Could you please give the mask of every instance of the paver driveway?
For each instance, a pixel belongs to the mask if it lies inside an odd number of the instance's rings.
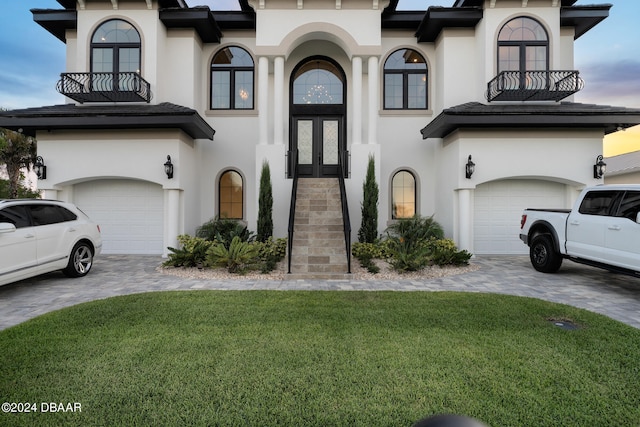
[[[0,287],[0,329],[4,329],[44,313],[88,301],[120,295],[153,291],[176,290],[253,290],[257,289],[278,290],[345,290],[451,291],[486,292],[531,297],[567,304],[602,314],[640,329],[640,279],[566,262],[557,274],[541,274],[532,269],[527,256],[479,256],[471,261],[481,266],[479,270],[461,275],[425,280],[370,280],[366,281],[350,280],[285,280],[277,281],[240,279],[231,281],[186,279],[160,273],[156,269],[163,260],[155,256],[105,255],[97,258],[89,275],[79,279],[70,279],[59,273],[52,273]]]

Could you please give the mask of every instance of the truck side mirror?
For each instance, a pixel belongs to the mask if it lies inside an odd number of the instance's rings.
[[[638,212],[636,216],[636,223],[640,224],[640,212]]]

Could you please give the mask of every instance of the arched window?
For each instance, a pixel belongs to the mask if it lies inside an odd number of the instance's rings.
[[[396,51],[387,58],[384,65],[384,109],[427,109],[427,67],[425,59],[416,51],[409,49],[401,49]]]
[[[343,104],[344,100],[342,74],[335,64],[327,60],[321,58],[317,58],[309,61],[298,68],[293,77],[293,97],[292,101],[294,105],[302,105]]]
[[[239,47],[230,46],[219,51],[214,57],[211,64],[211,92],[210,109],[254,109],[254,62],[250,54],[245,50]]]
[[[511,20],[504,25],[500,31],[498,37],[498,73],[505,71],[520,71],[523,76],[526,71],[546,71],[548,68],[548,50],[549,45],[547,33],[543,26],[537,21],[528,17],[519,17]]]
[[[140,73],[141,53],[141,40],[138,31],[128,22],[118,19],[113,19],[105,22],[98,27],[94,33],[91,42],[91,73],[110,73],[108,74],[94,74],[92,82],[93,90],[102,91],[120,90],[135,90],[137,79],[131,79],[131,73]]]
[[[392,219],[410,218],[416,215],[416,180],[414,174],[406,170],[400,170],[393,175],[392,182]]]
[[[219,210],[218,215],[221,218],[236,219],[243,219],[243,180],[241,175],[235,170],[227,170],[220,176],[218,188],[219,202],[218,206]]]

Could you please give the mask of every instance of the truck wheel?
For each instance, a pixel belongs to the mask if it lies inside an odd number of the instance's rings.
[[[554,273],[558,271],[562,263],[563,258],[556,252],[551,237],[547,235],[537,235],[532,241],[530,248],[530,259],[533,266],[537,271],[548,273]]]

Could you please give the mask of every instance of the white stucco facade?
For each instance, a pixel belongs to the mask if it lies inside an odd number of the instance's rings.
[[[487,83],[497,75],[497,39],[500,29],[513,17],[531,17],[541,24],[548,34],[548,70],[573,70],[574,28],[561,25],[561,1],[485,1],[477,24],[463,28],[444,26],[432,42],[417,42],[416,28],[382,28],[381,17],[388,2],[373,0],[249,0],[255,14],[255,28],[223,29],[220,42],[205,42],[196,28],[168,28],[160,19],[158,1],[83,1],[84,8],[77,7],[77,28],[66,30],[67,72],[90,72],[92,64],[91,37],[102,22],[116,18],[130,23],[140,35],[140,75],[149,83],[153,94],[150,104],[171,103],[195,110],[215,132],[214,139],[194,138],[181,129],[37,129],[38,152],[46,161],[49,176],[38,184],[47,197],[76,202],[91,216],[104,217],[110,211],[122,210],[122,224],[114,223],[114,236],[132,216],[152,215],[161,228],[128,231],[135,242],[146,234],[158,244],[135,251],[167,254],[167,247],[176,245],[179,233],[193,234],[198,226],[219,214],[218,182],[225,171],[234,170],[243,178],[243,220],[255,231],[260,170],[264,160],[270,164],[274,198],[274,235],[286,236],[292,181],[286,175],[286,157],[293,140],[292,74],[301,63],[312,57],[328,58],[344,74],[344,148],[350,153],[350,175],[346,182],[354,239],[360,224],[360,206],[368,156],[374,155],[379,188],[379,222],[381,234],[392,219],[392,178],[397,171],[409,171],[416,178],[415,214],[434,217],[460,247],[474,253],[502,253],[525,252],[526,246],[517,243],[520,217],[518,211],[527,207],[570,207],[581,188],[600,182],[592,176],[594,159],[601,153],[605,127],[577,125],[502,125],[462,127],[439,137],[424,138],[420,131],[448,108],[471,102],[486,104]],[[254,109],[211,109],[211,63],[216,54],[228,46],[243,48],[252,57]],[[384,69],[387,58],[399,49],[409,49],[422,55],[427,67],[427,108],[390,110],[384,108]],[[120,194],[129,182],[134,189],[129,197],[112,197],[112,207],[99,195],[113,190]],[[108,231],[104,252],[128,253],[126,240],[110,247]],[[170,180],[162,168],[168,154],[171,158],[175,173]],[[465,165],[470,154],[477,168],[470,178],[465,178]],[[141,208],[161,202],[161,212]],[[508,227],[490,227],[491,217]],[[500,197],[510,190],[518,193],[516,197]],[[535,102],[542,108],[557,101]],[[80,111],[91,104],[78,105]],[[529,202],[543,205],[521,206]]]

